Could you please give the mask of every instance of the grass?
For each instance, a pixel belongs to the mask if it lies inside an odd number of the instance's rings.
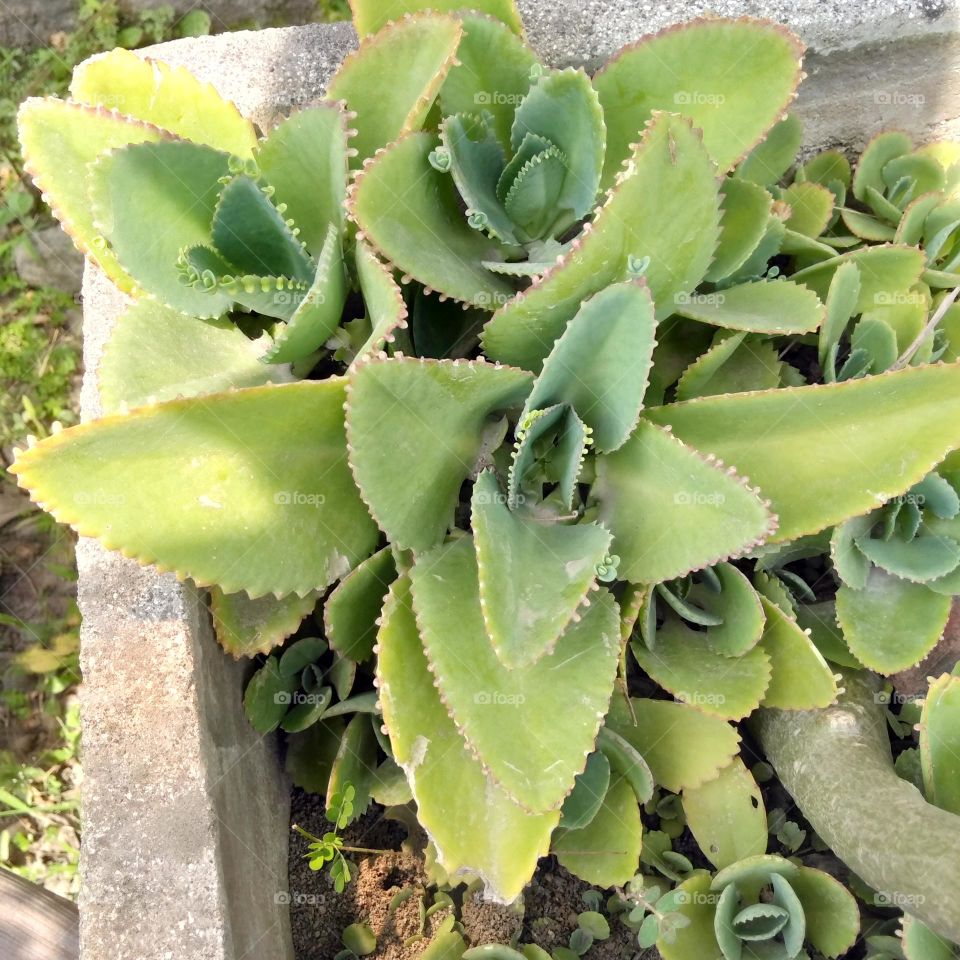
[[[30,96],[65,95],[73,67],[94,53],[120,46],[131,48],[211,31],[210,16],[198,9],[180,18],[168,4],[126,16],[114,0],[79,0],[75,29],[54,34],[47,46],[32,50],[0,48],[0,532],[0,865],[66,896],[76,896],[80,836],[79,789],[82,776],[79,760],[80,728],[76,691],[80,678],[78,659],[79,616],[75,604],[75,568],[72,536],[44,515],[28,509],[4,468],[14,448],[30,435],[47,436],[54,422],[70,424],[77,420],[76,398],[80,369],[79,310],[74,298],[50,287],[32,288],[23,283],[14,272],[14,255],[33,229],[50,224],[49,214],[23,170],[16,135],[16,114],[20,101]],[[328,21],[349,18],[348,0],[325,0],[317,4],[316,20]]]

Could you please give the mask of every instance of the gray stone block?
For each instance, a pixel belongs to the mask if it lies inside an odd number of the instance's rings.
[[[202,597],[193,587],[143,569],[84,540],[79,550],[86,778],[81,916],[83,960],[289,960],[289,921],[279,893],[286,891],[287,786],[276,760],[273,741],[256,737],[244,721],[239,696],[242,668],[222,655],[212,639]],[[806,89],[798,106],[806,121],[809,144],[858,144],[887,125],[903,126],[919,137],[956,134],[956,5],[909,0],[846,2],[840,0],[714,0],[708,5],[718,13],[770,14],[794,26],[814,47]],[[169,43],[147,52],[185,66],[212,83],[264,128],[289,109],[318,97],[333,68],[357,40],[348,24],[231,34]],[[698,14],[707,4],[676,0],[660,3],[619,0],[521,0],[532,40],[551,62],[596,61],[648,30]],[[125,299],[90,267],[85,280],[85,350],[84,419],[99,415],[96,375],[100,352]]]

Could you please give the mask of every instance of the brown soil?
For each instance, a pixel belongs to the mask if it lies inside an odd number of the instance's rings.
[[[337,896],[325,875],[311,871],[304,857],[308,841],[293,833],[290,848],[289,891],[295,954],[298,960],[331,960],[342,947],[341,933],[350,923],[367,922],[377,937],[377,949],[372,960],[415,960],[420,957],[447,913],[441,910],[428,919],[424,937],[420,937],[420,895],[425,893],[427,906],[433,901],[420,850],[422,838],[407,839],[406,830],[394,821],[385,820],[381,808],[374,807],[344,835],[348,844],[393,851],[358,859],[356,876],[343,894]],[[484,902],[476,895],[464,897],[464,886],[451,894],[460,904],[460,918],[471,946],[493,942],[506,943],[518,935],[519,943],[536,943],[549,952],[558,946],[566,946],[579,914],[587,908],[582,896],[591,887],[573,877],[550,857],[543,861],[525,894],[523,909]],[[656,951],[641,951],[629,929],[611,919],[611,938],[593,945],[585,960],[630,960],[657,957]],[[328,829],[321,798],[294,790],[292,820],[318,836]],[[390,906],[397,894],[406,889],[415,892],[391,911]]]

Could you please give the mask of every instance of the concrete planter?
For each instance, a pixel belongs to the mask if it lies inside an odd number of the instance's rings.
[[[222,654],[213,639],[202,592],[104,551],[94,542],[82,541],[79,548],[85,775],[81,955],[84,960],[287,960],[292,957],[287,890],[289,794],[272,738],[260,738],[244,720],[240,696],[244,667]],[[595,65],[621,45],[666,24],[690,18],[709,8],[726,15],[767,15],[795,28],[813,48],[798,109],[806,124],[808,146],[861,146],[878,130],[904,128],[920,140],[960,135],[960,86],[955,68],[960,54],[957,0],[858,0],[763,0],[719,0],[703,4],[682,0],[520,0],[531,40],[550,62]],[[173,42],[149,50],[151,56],[188,66],[265,127],[290,108],[320,97],[326,80],[357,39],[349,25],[337,23]],[[100,415],[97,370],[101,349],[126,299],[90,266],[84,284],[85,379],[82,406],[84,420]]]

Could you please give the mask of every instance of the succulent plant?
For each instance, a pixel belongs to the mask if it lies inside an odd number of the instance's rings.
[[[867,798],[874,820],[843,815],[824,827],[814,777],[784,762],[796,740],[823,741],[828,771],[847,756],[816,725],[841,714],[861,666],[887,676],[921,661],[938,642],[959,585],[960,316],[945,289],[954,286],[953,146],[916,149],[897,135],[877,138],[855,167],[832,151],[793,167],[803,132],[786,110],[801,78],[799,42],[784,29],[758,20],[703,19],[639,41],[594,75],[545,67],[525,44],[513,3],[395,5],[402,18],[386,24],[380,4],[354,3],[360,45],[331,79],[326,97],[261,134],[219,95],[183,71],[114,52],[79,71],[69,101],[27,102],[20,123],[29,168],[80,247],[136,301],[118,322],[98,373],[107,417],[59,433],[19,454],[13,472],[55,517],[126,555],[209,589],[218,639],[232,655],[260,657],[244,698],[255,728],[286,733],[288,770],[348,822],[371,802],[417,810],[431,876],[450,887],[467,877],[500,902],[516,900],[546,853],[586,882],[612,888],[623,923],[670,958],[839,956],[857,935],[854,901],[835,879],[802,862],[809,831],[774,808],[739,754],[741,720],[756,725],[774,768],[812,827],[855,870],[863,837],[878,835],[886,795],[924,823],[932,807],[875,757],[843,770],[844,796]],[[932,803],[952,804],[939,741],[954,708],[930,702],[920,743]],[[912,936],[959,936],[951,905],[914,914]],[[468,950],[464,957],[543,957],[500,944]],[[435,941],[437,957],[466,947],[452,924]],[[588,921],[566,951],[586,950],[600,928]],[[333,839],[320,838],[315,853],[340,857]]]

